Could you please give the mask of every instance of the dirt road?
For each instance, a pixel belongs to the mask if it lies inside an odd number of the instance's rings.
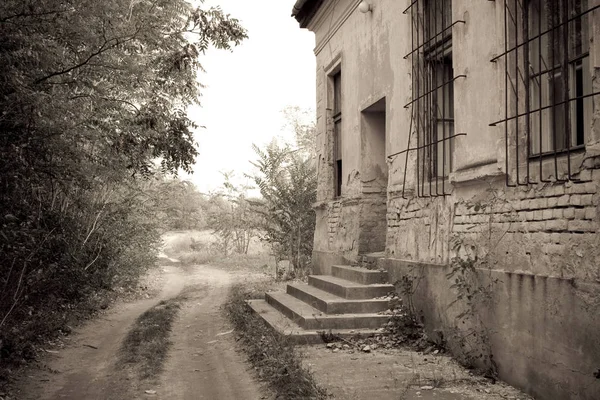
[[[49,353],[46,362],[47,370],[33,371],[21,383],[17,398],[25,400],[43,400],[66,399],[80,400],[95,399],[101,400],[134,399],[259,399],[263,396],[260,386],[254,382],[242,355],[236,351],[231,329],[221,315],[220,308],[226,298],[229,287],[242,276],[203,266],[186,267],[164,266],[164,285],[157,298],[117,306],[103,317],[90,322],[71,337],[71,344],[55,353]],[[183,292],[185,298],[171,335],[172,347],[160,378],[153,382],[133,382],[116,368],[116,362],[121,344],[137,317],[160,301],[177,296]]]

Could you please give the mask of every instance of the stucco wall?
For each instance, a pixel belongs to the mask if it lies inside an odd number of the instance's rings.
[[[361,204],[382,204],[386,199],[386,190],[373,190],[374,169],[371,160],[361,158],[361,149],[366,146],[364,138],[370,133],[362,112],[385,97],[385,128],[388,134],[385,145],[386,155],[399,150],[407,137],[409,112],[404,107],[410,96],[409,66],[397,67],[405,64],[402,58],[408,50],[407,43],[396,39],[411,34],[402,11],[403,2],[391,0],[382,0],[373,13],[363,14],[356,9],[358,2],[354,0],[341,0],[326,3],[317,15],[310,28],[316,35],[317,79],[317,139],[319,174],[317,225],[315,236],[315,254],[337,252],[352,260],[358,255],[360,247],[367,248],[372,244],[362,241],[360,226],[366,227],[362,231],[365,239],[366,228],[370,229],[383,245],[385,234],[385,208],[375,212],[373,207],[361,207]],[[338,202],[333,195],[333,127],[330,101],[328,75],[340,65],[342,72],[342,116],[343,146],[342,150],[343,172],[342,199]],[[390,175],[395,177],[391,171],[400,168],[400,159],[389,165]],[[314,262],[317,268],[327,268],[320,260],[320,256],[316,256]],[[328,217],[328,210],[335,210],[333,204],[339,204],[343,211],[336,210]],[[373,191],[381,191],[380,200],[374,199]],[[350,217],[336,218],[341,213]],[[324,220],[335,221],[334,225]],[[398,118],[399,113],[405,117]]]

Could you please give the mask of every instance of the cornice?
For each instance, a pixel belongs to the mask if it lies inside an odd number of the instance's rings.
[[[343,24],[347,21],[350,16],[357,8],[361,0],[351,0],[348,5],[341,15],[339,19],[335,21],[321,41],[317,43],[314,50],[315,56],[319,54],[329,41],[337,32]],[[334,11],[335,7],[340,2],[338,1],[328,1],[319,9],[309,25],[308,24],[308,29],[314,32],[322,28],[323,25],[328,19]]]

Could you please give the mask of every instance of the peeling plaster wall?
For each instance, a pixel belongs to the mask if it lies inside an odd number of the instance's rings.
[[[595,169],[582,169],[576,182],[506,189],[503,179],[492,179],[456,187],[452,196],[432,199],[390,197],[388,204],[387,256],[379,264],[389,270],[391,283],[405,275],[414,276],[418,285],[413,300],[422,314],[429,332],[441,332],[449,339],[462,324],[455,301],[458,295],[447,275],[450,271],[449,263],[456,254],[452,248],[452,239],[459,238],[472,256],[487,262],[478,264],[478,282],[495,281],[490,287],[491,300],[478,310],[490,339],[490,349],[502,379],[527,391],[538,399],[595,400],[600,392],[600,380],[594,376],[600,369],[600,170],[600,158],[594,158]]]
[[[488,125],[504,117],[504,74],[502,62],[493,63],[489,60],[504,50],[502,2],[453,0],[453,19],[466,21],[453,27],[453,74],[467,77],[455,80],[455,131],[468,134],[456,139],[452,171],[447,182],[452,194],[446,197],[416,198],[416,161],[414,152],[393,158],[388,164],[387,197],[377,197],[377,190],[370,191],[369,161],[360,155],[364,145],[362,112],[385,96],[386,102],[386,155],[416,146],[414,135],[409,144],[410,110],[403,107],[411,100],[411,63],[403,57],[410,52],[410,16],[402,13],[410,0],[372,0],[373,13],[363,14],[357,11],[358,0],[325,1],[309,27],[316,35],[317,79],[317,139],[319,155],[317,219],[313,258],[316,273],[329,273],[332,264],[356,262],[359,255],[372,250],[384,237],[386,257],[379,264],[389,270],[392,283],[407,273],[416,277],[419,283],[413,299],[423,314],[429,332],[448,332],[458,324],[457,311],[449,305],[457,298],[446,275],[454,255],[452,241],[458,237],[471,255],[487,261],[477,268],[480,281],[493,280],[492,301],[482,309],[482,319],[490,334],[490,345],[502,379],[546,400],[597,400],[600,395],[600,379],[593,377],[600,367],[600,96],[594,97],[591,129],[585,151],[573,157],[574,182],[530,185],[512,189],[506,186],[504,127]],[[334,198],[332,126],[328,74],[340,64],[342,72],[343,189],[341,198]],[[590,14],[591,64],[593,92],[600,92],[600,9]],[[553,166],[544,161],[541,170],[545,177]],[[589,7],[600,4],[600,0],[589,0]],[[387,229],[381,228],[384,212]]]
[[[483,309],[482,319],[487,328],[492,352],[501,379],[524,390],[540,400],[598,400],[600,384],[593,374],[597,371],[600,354],[600,346],[598,314],[600,310],[600,291],[599,286],[570,279],[498,270],[478,270],[480,281],[496,280],[488,306]],[[457,298],[446,276],[449,270],[445,265],[420,263],[388,258],[379,260],[379,266],[388,269],[392,281],[408,275],[415,279],[415,290],[413,300],[424,319],[430,336],[434,338],[442,336],[449,340],[459,320],[457,316],[459,310],[449,305]]]
[[[410,97],[409,67],[401,58],[409,51],[407,42],[396,40],[411,34],[402,11],[406,6],[399,0],[379,0],[372,13],[362,14],[357,9],[359,1],[355,0],[326,1],[309,27],[316,35],[317,79],[317,131],[318,167],[317,220],[314,251],[314,265],[317,270],[328,269],[327,261],[336,253],[351,261],[356,259],[360,249],[367,251],[383,250],[386,235],[385,204],[387,196],[384,182],[379,182],[384,173],[374,176],[373,162],[361,156],[361,149],[365,143],[364,134],[370,127],[362,112],[385,97],[385,128],[388,133],[385,145],[386,153],[398,151],[407,137],[409,112],[403,107]],[[342,142],[343,178],[341,199],[334,199],[333,123],[331,111],[332,91],[329,75],[339,66],[342,72]],[[397,169],[400,164],[398,160],[388,167]],[[383,184],[383,189],[374,187],[373,178],[379,185]],[[404,118],[391,118],[400,114]]]

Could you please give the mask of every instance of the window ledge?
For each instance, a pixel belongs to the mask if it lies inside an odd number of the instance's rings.
[[[468,182],[480,180],[487,178],[494,178],[504,176],[505,172],[500,169],[497,160],[493,162],[488,164],[478,165],[468,168],[462,170],[458,170],[450,173],[449,179],[451,184]]]

